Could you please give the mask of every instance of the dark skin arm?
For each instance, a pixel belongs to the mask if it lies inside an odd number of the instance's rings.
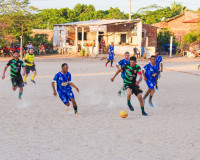
[[[77,90],[78,94],[79,93],[79,89],[71,82],[70,81],[69,85]]]
[[[7,65],[6,65],[3,72],[2,79],[3,81],[5,78],[5,74],[8,67]]]
[[[52,82],[51,84],[53,91],[53,95],[56,96],[57,96],[57,94],[55,86],[55,82]]]
[[[111,78],[111,82],[114,82],[115,77],[121,72],[124,71],[122,69],[118,69],[114,76]]]
[[[147,81],[147,79],[145,75],[145,71],[143,70],[142,69],[142,73],[145,81]]]

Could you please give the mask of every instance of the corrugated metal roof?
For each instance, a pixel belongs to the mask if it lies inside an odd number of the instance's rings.
[[[56,25],[73,26],[71,25],[75,26],[73,25],[78,26],[82,26],[97,25],[103,25],[117,23],[127,23],[131,21],[127,20],[113,19],[111,20],[104,19],[100,20],[92,20],[84,21],[74,22],[59,24],[55,24],[56,27]],[[138,22],[142,20],[139,19],[132,19],[131,22]]]

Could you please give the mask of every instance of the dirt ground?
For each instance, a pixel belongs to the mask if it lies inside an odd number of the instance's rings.
[[[8,69],[5,80],[0,80],[0,99],[1,103],[0,112],[1,117],[0,124],[0,160],[200,160],[200,103],[199,99],[200,93],[200,70],[197,69],[197,65],[200,64],[199,59],[187,59],[183,57],[170,58],[164,58],[164,65],[165,69],[159,82],[159,89],[153,98],[154,107],[152,109],[147,102],[145,106],[146,112],[151,115],[144,118],[141,114],[139,104],[135,96],[132,96],[132,103],[135,108],[134,112],[129,111],[126,104],[126,96],[120,97],[116,95],[122,84],[122,80],[119,75],[113,84],[110,80],[117,68],[105,67],[106,58],[79,58],[54,56],[50,57],[37,58],[36,61],[37,74],[36,79],[37,84],[35,85],[30,82],[31,74],[28,78],[28,84],[24,89],[23,98],[21,102],[17,100],[18,93],[11,90],[11,86]],[[51,87],[51,82],[55,74],[60,71],[60,67],[63,62],[68,62],[73,82],[81,89],[79,94],[73,89],[81,116],[75,116],[71,105],[69,112],[65,112],[65,107],[62,103],[59,97],[54,97]],[[126,119],[122,119],[119,115],[120,110],[127,110],[129,115]],[[8,58],[0,60],[0,65],[1,75]],[[143,80],[140,85],[144,92],[147,90],[146,84]],[[148,63],[148,60],[142,61],[138,60],[138,64],[142,66]]]

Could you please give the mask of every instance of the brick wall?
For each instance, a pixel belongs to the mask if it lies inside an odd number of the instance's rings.
[[[145,37],[142,41],[142,46],[145,46],[146,44],[146,37],[148,37],[148,46],[155,46],[156,49],[157,45],[157,27],[151,26],[152,25],[143,24],[142,28],[143,30],[144,32],[145,30]]]
[[[48,41],[52,41],[53,37],[53,30],[41,29],[33,29],[32,32],[33,32],[32,35],[33,36],[37,34],[47,34],[48,36]]]

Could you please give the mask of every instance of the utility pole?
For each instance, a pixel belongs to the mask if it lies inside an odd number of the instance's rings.
[[[22,34],[20,37],[20,43],[21,41],[20,46],[20,58],[23,59],[23,23],[22,26],[22,32],[21,30]]]
[[[130,0],[130,4],[129,17],[129,21],[131,21],[131,0]]]

